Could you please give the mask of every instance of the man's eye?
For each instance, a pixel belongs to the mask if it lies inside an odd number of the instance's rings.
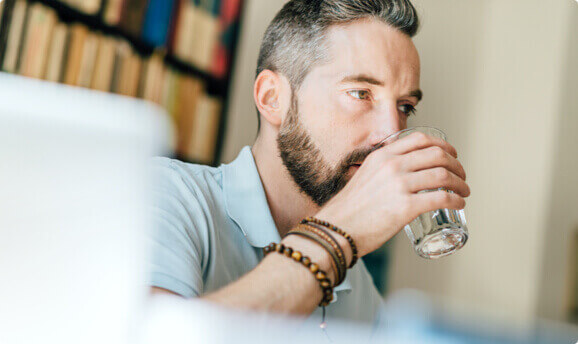
[[[408,116],[415,114],[416,110],[417,109],[413,106],[409,104],[404,104],[399,106],[399,110]]]
[[[355,90],[351,91],[348,91],[348,94],[355,98],[362,100],[366,100],[370,98],[370,94],[369,91],[365,90]]]

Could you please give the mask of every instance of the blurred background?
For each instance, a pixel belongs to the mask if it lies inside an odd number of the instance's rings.
[[[403,233],[366,260],[376,283],[385,296],[400,289],[413,288],[443,299],[449,304],[463,304],[491,313],[493,318],[524,325],[536,317],[578,323],[578,4],[575,0],[413,0],[421,16],[422,27],[415,40],[422,62],[421,87],[426,95],[410,125],[427,125],[442,128],[458,151],[473,192],[465,209],[471,239],[460,252],[433,262],[417,256]],[[243,146],[252,144],[258,129],[252,91],[260,40],[269,22],[286,1],[280,0],[66,0],[5,0],[0,3],[0,61],[1,71],[148,100],[166,108],[176,128],[176,139],[171,143],[177,159],[214,165],[232,161]]]

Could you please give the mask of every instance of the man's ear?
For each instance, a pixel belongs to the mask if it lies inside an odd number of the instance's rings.
[[[263,70],[257,77],[254,84],[254,98],[256,106],[260,113],[265,119],[269,123],[275,127],[279,127],[283,121],[286,111],[282,97],[284,85],[280,75],[270,70]]]

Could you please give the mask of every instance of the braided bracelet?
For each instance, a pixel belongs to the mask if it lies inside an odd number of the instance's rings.
[[[323,296],[319,306],[324,307],[328,305],[333,299],[333,288],[330,281],[327,277],[327,275],[324,271],[320,269],[318,264],[311,262],[310,258],[298,251],[294,251],[292,248],[288,247],[281,243],[272,243],[263,249],[263,251],[265,256],[272,252],[276,252],[290,258],[306,267],[311,271],[318,282],[322,290]]]
[[[347,233],[341,229],[331,224],[326,221],[320,220],[314,217],[308,217],[302,220],[300,224],[306,224],[308,223],[317,224],[327,228],[341,235],[346,239],[347,239],[350,245],[353,255],[352,260],[348,268],[352,268],[356,263],[358,259],[358,251],[355,242],[351,236]]]
[[[309,238],[322,246],[331,255],[334,265],[337,267],[336,272],[336,281],[335,286],[341,284],[345,278],[347,268],[345,255],[341,247],[334,237],[326,231],[322,229],[309,224],[307,225],[299,224],[296,228],[292,229],[287,235],[296,234]]]
[[[330,254],[331,258],[332,268],[335,274],[336,281],[333,286],[336,286],[340,284],[344,278],[346,268],[340,264],[339,259],[334,249],[331,244],[317,234],[308,230],[301,228],[297,227],[289,232],[286,236],[293,235],[298,235],[309,239],[315,242],[320,245]]]

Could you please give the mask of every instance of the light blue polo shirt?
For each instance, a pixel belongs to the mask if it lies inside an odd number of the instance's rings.
[[[261,181],[250,147],[244,147],[235,161],[217,168],[187,163],[167,158],[155,157],[152,161],[156,178],[156,182],[152,215],[154,222],[154,230],[151,235],[150,285],[167,289],[188,298],[199,296],[216,290],[235,281],[253,269],[263,258],[262,248],[272,242],[280,242],[280,237],[270,211]],[[349,270],[345,281],[335,289],[335,300],[327,308],[327,316],[364,322],[375,323],[377,311],[383,301],[361,259],[357,265]],[[312,316],[313,321],[320,321],[318,308]]]

